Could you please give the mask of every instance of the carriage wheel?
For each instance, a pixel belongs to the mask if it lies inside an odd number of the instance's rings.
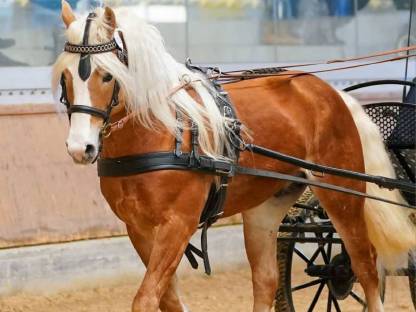
[[[283,241],[279,241],[277,255],[279,274],[279,286],[276,296],[275,312],[284,312],[305,311],[305,306],[309,307],[307,311],[351,311],[354,306],[354,311],[365,310],[366,306],[364,294],[351,269],[349,258],[343,247],[342,243],[301,243]],[[319,238],[329,238],[333,237],[334,233],[316,233],[315,236]],[[382,301],[384,301],[385,279],[383,277],[381,293]],[[299,271],[299,262],[303,263],[307,268],[303,271]],[[294,237],[297,233],[281,233],[281,235]],[[415,279],[412,286],[416,286]]]

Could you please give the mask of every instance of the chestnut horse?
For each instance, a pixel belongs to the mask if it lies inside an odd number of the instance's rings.
[[[63,52],[55,63],[53,71],[53,87],[57,90],[62,74],[70,108],[85,106],[105,110],[110,102],[116,85],[121,87],[118,96],[119,103],[110,114],[111,121],[115,122],[132,113],[134,117],[120,130],[103,139],[102,157],[114,157],[174,150],[174,138],[179,132],[174,110],[179,110],[198,126],[200,152],[215,158],[221,158],[227,141],[226,134],[227,120],[223,117],[212,98],[207,81],[200,75],[190,71],[183,65],[176,62],[166,50],[159,32],[129,11],[97,8],[89,23],[88,44],[108,43],[118,31],[128,52],[128,65],[122,63],[115,53],[109,52],[90,55],[90,76],[79,72],[80,54]],[[338,92],[314,75],[291,76],[286,74],[231,83],[224,86],[235,106],[238,118],[246,128],[245,138],[270,149],[325,165],[392,177],[394,173],[378,130],[355,100]],[[188,171],[164,170],[123,177],[101,177],[100,182],[102,192],[114,212],[126,225],[129,237],[147,269],[132,306],[133,312],[188,311],[178,296],[175,272],[190,238],[196,231],[209,189],[215,178],[211,175]],[[352,267],[364,290],[369,311],[383,311],[378,289],[379,284],[376,262],[377,256],[393,267],[400,257],[416,246],[416,235],[403,209],[395,206],[331,191],[315,188],[314,192],[323,205],[344,242],[352,261]],[[287,211],[303,191],[304,187],[292,187],[286,182],[242,175],[231,178],[223,217],[242,212],[243,217],[245,245],[252,272],[254,303],[253,312],[270,312],[277,287],[276,240],[278,227]],[[68,152],[76,163],[89,164],[98,156],[103,120],[97,116],[73,110],[67,142]],[[385,190],[363,182],[329,175],[317,177],[305,172],[309,178],[400,201],[399,192]],[[240,155],[239,163],[244,166],[270,170],[293,175],[304,172],[301,168],[244,151]],[[69,43],[78,45],[83,42],[86,18],[76,18],[68,3],[63,0],[62,17],[67,29],[66,36]],[[191,80],[192,91],[179,88],[185,73]],[[189,130],[185,134],[184,151],[189,145]]]

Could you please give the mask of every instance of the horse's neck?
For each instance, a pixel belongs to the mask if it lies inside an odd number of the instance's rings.
[[[174,147],[174,138],[168,131],[164,130],[157,131],[145,128],[140,122],[130,119],[123,128],[112,133],[108,138],[104,138],[103,143],[102,157],[106,158],[110,158],[154,152],[165,151],[173,151]],[[125,111],[123,110],[113,116],[112,120],[118,120],[125,116]]]

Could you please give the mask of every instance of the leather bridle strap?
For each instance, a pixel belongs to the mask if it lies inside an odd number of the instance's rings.
[[[118,49],[118,46],[115,39],[113,39],[110,41],[102,44],[92,45],[78,45],[72,44],[68,42],[65,43],[64,51],[69,53],[80,54],[84,53],[87,54],[99,54],[112,51]]]
[[[102,110],[94,107],[83,105],[71,105],[67,110],[68,114],[70,115],[73,113],[83,113],[91,115],[97,117],[104,119],[102,120],[107,120],[108,118],[108,116],[107,111]]]
[[[78,67],[78,71],[80,78],[84,81],[86,81],[89,77],[91,73],[91,65],[90,54],[88,53],[83,52],[80,56],[79,66]],[[84,32],[82,44],[84,46],[88,46],[90,28],[91,22],[96,15],[95,13],[89,13],[88,17],[87,18],[85,27]]]
[[[99,109],[94,107],[83,105],[71,105],[67,104],[67,99],[65,83],[61,82],[63,90],[62,93],[61,102],[67,106],[67,112],[69,117],[74,113],[82,113],[87,114],[103,119],[104,123],[103,128],[109,127],[108,126],[111,112],[114,107],[118,105],[119,101],[118,100],[118,96],[120,88],[119,83],[115,80],[114,84],[112,96],[110,102],[107,106],[106,110]]]

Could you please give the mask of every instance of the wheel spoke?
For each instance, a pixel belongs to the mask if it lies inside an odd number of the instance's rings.
[[[332,243],[330,243],[332,242],[328,243],[327,250],[326,252],[329,259],[331,259],[332,253]],[[332,239],[333,237],[333,233],[328,233],[327,237],[326,238]]]
[[[320,246],[319,249],[320,251],[325,264],[329,264],[329,262],[330,262],[328,257],[323,246]]]
[[[309,264],[310,260],[299,250],[296,248],[294,248],[294,252],[303,260],[307,263]]]
[[[352,297],[359,303],[364,307],[366,307],[366,302],[353,291],[350,291],[350,296]]]
[[[341,310],[337,301],[336,298],[331,295],[334,305],[335,309],[337,312],[341,312]]]
[[[325,243],[318,243],[318,249],[321,254],[325,264],[329,264],[329,259],[326,252],[325,251],[325,247],[324,249]],[[323,239],[323,237],[322,233],[315,233],[315,236],[320,239]]]
[[[328,287],[328,293],[327,306],[327,310],[325,311],[330,312],[331,312],[332,308],[332,305],[333,297],[332,297],[330,289]]]
[[[318,249],[317,249],[309,260],[309,263],[308,264],[312,265],[318,256],[320,252],[320,248],[318,246]]]
[[[322,283],[326,281],[326,279],[321,278],[316,280],[315,280],[299,285],[292,288],[291,291],[293,292],[309,287]]]
[[[325,282],[322,282],[319,287],[314,297],[308,310],[308,312],[312,312],[314,309],[318,300],[323,289],[325,285]]]

